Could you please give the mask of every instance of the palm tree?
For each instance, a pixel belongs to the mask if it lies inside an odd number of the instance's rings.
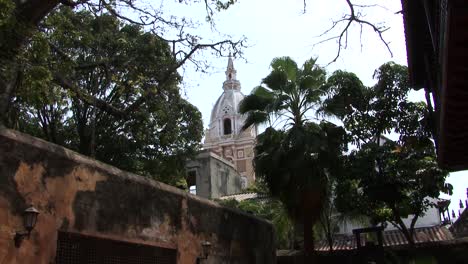
[[[311,253],[314,249],[312,227],[319,216],[327,195],[327,177],[339,168],[338,159],[344,148],[344,130],[328,122],[314,123],[307,117],[320,106],[321,98],[325,93],[326,74],[324,70],[315,64],[315,59],[308,59],[300,69],[290,57],[280,57],[273,60],[271,64],[272,72],[262,80],[262,85],[255,88],[240,104],[240,112],[247,115],[244,129],[255,124],[267,123],[266,131],[258,135],[254,161],[256,175],[265,180],[272,195],[279,198],[285,205],[290,215],[296,223],[302,223],[304,234],[304,248],[306,253]],[[274,125],[278,120],[284,122],[284,126]]]
[[[273,127],[272,119],[280,116],[285,118],[280,120],[288,122],[286,126],[301,127],[307,120],[306,113],[319,105],[321,96],[324,95],[324,90],[326,79],[326,75],[325,70],[315,64],[315,59],[310,59],[305,62],[302,69],[298,68],[296,62],[289,57],[274,58],[271,64],[272,72],[262,80],[262,84],[254,89],[240,104],[240,112],[248,115],[244,125],[244,129],[254,124],[267,123]]]

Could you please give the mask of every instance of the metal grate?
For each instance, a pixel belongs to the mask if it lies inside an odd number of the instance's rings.
[[[130,243],[74,234],[71,233],[59,232],[57,243],[56,263],[59,264],[176,264],[176,250]]]

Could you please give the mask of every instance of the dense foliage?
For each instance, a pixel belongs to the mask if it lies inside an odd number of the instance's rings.
[[[143,32],[139,26],[123,24],[113,16],[105,14],[97,17],[86,11],[74,12],[66,7],[52,13],[40,27],[40,32],[34,35],[23,56],[21,80],[9,114],[9,125],[14,128],[70,148],[126,170],[153,177],[171,183],[177,180],[177,176],[183,176],[185,159],[193,156],[198,149],[202,134],[202,124],[200,112],[180,96],[178,85],[180,78],[177,74],[166,75],[168,69],[176,63],[166,42],[152,34]],[[126,118],[119,118],[96,106],[100,102],[123,108],[150,94],[154,94],[149,101],[133,111]],[[78,94],[82,91],[98,99],[94,104],[80,99]]]
[[[244,44],[245,38],[236,41],[225,39],[202,43],[202,37],[191,31],[195,31],[197,27],[197,22],[187,17],[180,17],[173,15],[170,9],[165,8],[166,4],[164,0],[157,4],[148,4],[143,1],[125,0],[96,1],[90,0],[79,1],[69,0],[53,0],[47,1],[25,0],[0,0],[0,125],[8,124],[8,116],[11,109],[12,101],[18,94],[17,88],[23,81],[23,68],[29,61],[23,55],[37,39],[37,32],[50,33],[44,31],[44,27],[49,23],[44,21],[58,9],[66,9],[70,12],[79,12],[86,9],[95,16],[107,16],[113,18],[121,24],[137,26],[149,33],[160,43],[166,42],[171,44],[167,51],[171,53],[173,62],[167,67],[161,67],[157,72],[165,77],[157,81],[156,86],[163,86],[170,85],[172,77],[177,74],[178,70],[189,62],[198,70],[206,70],[208,66],[204,56],[196,56],[203,50],[207,50],[218,56],[226,56],[231,51],[235,54],[240,54]],[[91,105],[121,120],[130,120],[131,114],[144,110],[157,95],[155,90],[146,90],[144,96],[134,98],[133,103],[124,105],[114,104],[101,99],[82,87],[71,85],[75,81],[62,74],[43,77],[52,78],[56,81],[61,83],[60,87],[64,89],[73,90],[72,98]],[[235,0],[192,1],[188,0],[173,3],[177,5],[203,4],[206,9],[207,21],[214,27],[213,17],[216,12],[226,9],[237,1]],[[67,39],[67,46],[76,42],[82,42],[89,45],[87,49],[92,49],[95,44],[91,39],[81,38],[91,31],[79,33],[82,28],[79,24],[74,24],[75,28],[63,27],[63,40]],[[57,60],[57,68],[66,72],[67,68],[60,69],[61,64],[68,65],[68,59],[65,55],[61,60]],[[53,91],[54,96],[60,97],[61,91]],[[40,58],[41,54],[30,53],[34,55]],[[121,42],[121,49],[125,43]],[[116,49],[116,56],[120,52]]]
[[[389,222],[401,230],[411,244],[414,240],[413,233],[416,222],[431,206],[435,206],[434,199],[442,192],[451,193],[451,186],[444,183],[448,173],[437,166],[434,144],[431,140],[429,114],[424,102],[411,102],[408,97],[411,90],[408,84],[408,72],[406,67],[392,63],[386,63],[376,70],[375,75],[377,82],[374,87],[365,87],[354,74],[341,71],[335,72],[328,80],[329,97],[325,99],[320,111],[340,117],[352,143],[357,147],[343,159],[343,172],[338,177],[336,189],[336,203],[339,210],[346,213],[358,213],[368,216],[374,224]],[[394,141],[384,136],[390,134],[398,135],[398,139]],[[402,220],[408,216],[411,220],[409,226]]]
[[[304,222],[305,251],[310,250],[311,226],[318,220],[321,235],[331,245],[339,220],[347,217],[362,220],[364,215],[373,224],[391,223],[401,230],[411,244],[414,240],[414,227],[417,221],[435,202],[441,191],[451,193],[451,186],[444,183],[448,173],[437,166],[434,147],[431,137],[431,121],[426,105],[422,102],[413,102],[408,99],[411,89],[408,84],[407,67],[390,62],[383,65],[375,71],[376,85],[367,88],[352,72],[336,71],[326,79],[324,71],[315,65],[315,60],[309,60],[299,69],[295,62],[286,57],[272,60],[272,71],[263,81],[264,86],[257,87],[241,102],[240,110],[248,115],[246,127],[252,124],[267,123],[267,129],[258,136],[254,161],[257,176],[265,181],[271,194],[283,202],[294,222]],[[338,117],[344,126],[340,127],[326,121],[312,122],[310,116],[311,110],[323,116]],[[388,140],[387,135],[396,135],[398,140]],[[347,152],[347,144],[353,146],[351,151]],[[404,222],[405,217],[410,219],[409,224]],[[278,125],[277,121],[284,122],[284,126]]]

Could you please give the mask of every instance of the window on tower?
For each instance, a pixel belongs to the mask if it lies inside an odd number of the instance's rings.
[[[224,119],[224,135],[228,135],[232,133],[232,131],[231,120],[227,118],[228,119]]]

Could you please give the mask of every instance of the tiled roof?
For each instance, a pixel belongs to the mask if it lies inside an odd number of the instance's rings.
[[[249,199],[259,199],[266,198],[262,195],[257,194],[259,193],[240,193],[242,194],[237,194],[225,196],[220,197],[219,199],[221,200],[225,200],[234,199],[240,202],[241,201]]]
[[[415,243],[417,244],[430,243],[444,241],[453,239],[453,236],[448,229],[442,226],[434,226],[430,227],[416,228],[415,231]],[[408,243],[402,232],[398,230],[392,230],[383,232],[383,237],[384,247],[391,247],[407,245]],[[356,243],[354,235],[339,235],[341,236],[336,236],[334,240],[333,249],[337,251],[344,250],[351,250],[357,248]],[[329,251],[329,246],[326,241],[321,241],[316,243],[315,248],[319,251]],[[366,237],[362,234],[361,239],[362,246],[366,243]]]
[[[463,211],[455,222],[451,225],[450,230],[451,231],[452,231],[455,237],[468,237],[468,208],[466,209],[462,209]]]

